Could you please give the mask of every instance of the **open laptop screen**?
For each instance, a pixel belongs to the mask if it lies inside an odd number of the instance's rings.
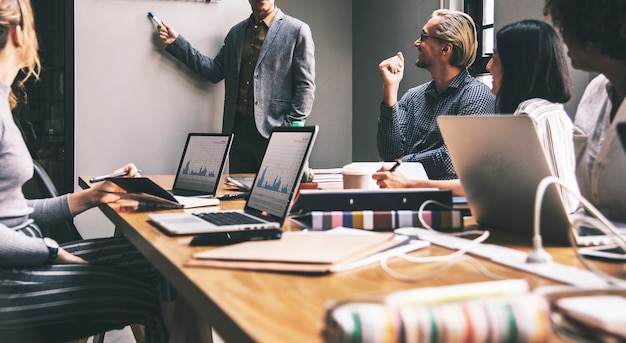
[[[317,131],[316,125],[311,127],[278,128],[273,131],[260,168],[255,178],[251,192],[244,211],[267,215],[278,220],[285,217],[297,186],[299,185],[304,165],[308,159]]]
[[[173,187],[173,193],[189,192],[191,194],[201,194],[214,195],[219,185],[219,179],[224,167],[231,141],[231,135],[203,133],[190,133],[187,138],[181,159],[179,164]]]

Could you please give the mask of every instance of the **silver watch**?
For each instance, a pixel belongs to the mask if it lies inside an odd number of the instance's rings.
[[[44,237],[43,239],[48,249],[49,254],[48,257],[47,262],[51,262],[55,261],[58,255],[59,244],[53,239],[48,237]]]

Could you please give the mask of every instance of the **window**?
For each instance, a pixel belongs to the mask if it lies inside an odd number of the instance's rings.
[[[495,36],[495,30],[494,26],[495,18],[495,0],[464,0],[464,12],[468,13],[475,21],[477,28],[478,49],[476,62],[469,68],[471,75],[478,77],[488,73],[486,70],[486,66],[493,53]]]

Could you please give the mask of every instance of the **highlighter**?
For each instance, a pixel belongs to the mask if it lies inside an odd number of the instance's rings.
[[[161,21],[158,17],[157,18],[151,10],[149,13],[148,11],[148,16],[151,20],[155,26],[155,28],[158,32],[159,26],[161,25]]]

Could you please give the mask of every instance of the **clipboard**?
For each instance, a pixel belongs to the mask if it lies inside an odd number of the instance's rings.
[[[175,196],[163,188],[147,177],[135,177],[131,178],[121,177],[115,177],[107,179],[127,192],[106,192],[108,193],[115,194],[124,199],[137,201],[145,207],[153,210],[162,209],[173,209],[197,207],[219,205],[219,199],[213,198]]]

